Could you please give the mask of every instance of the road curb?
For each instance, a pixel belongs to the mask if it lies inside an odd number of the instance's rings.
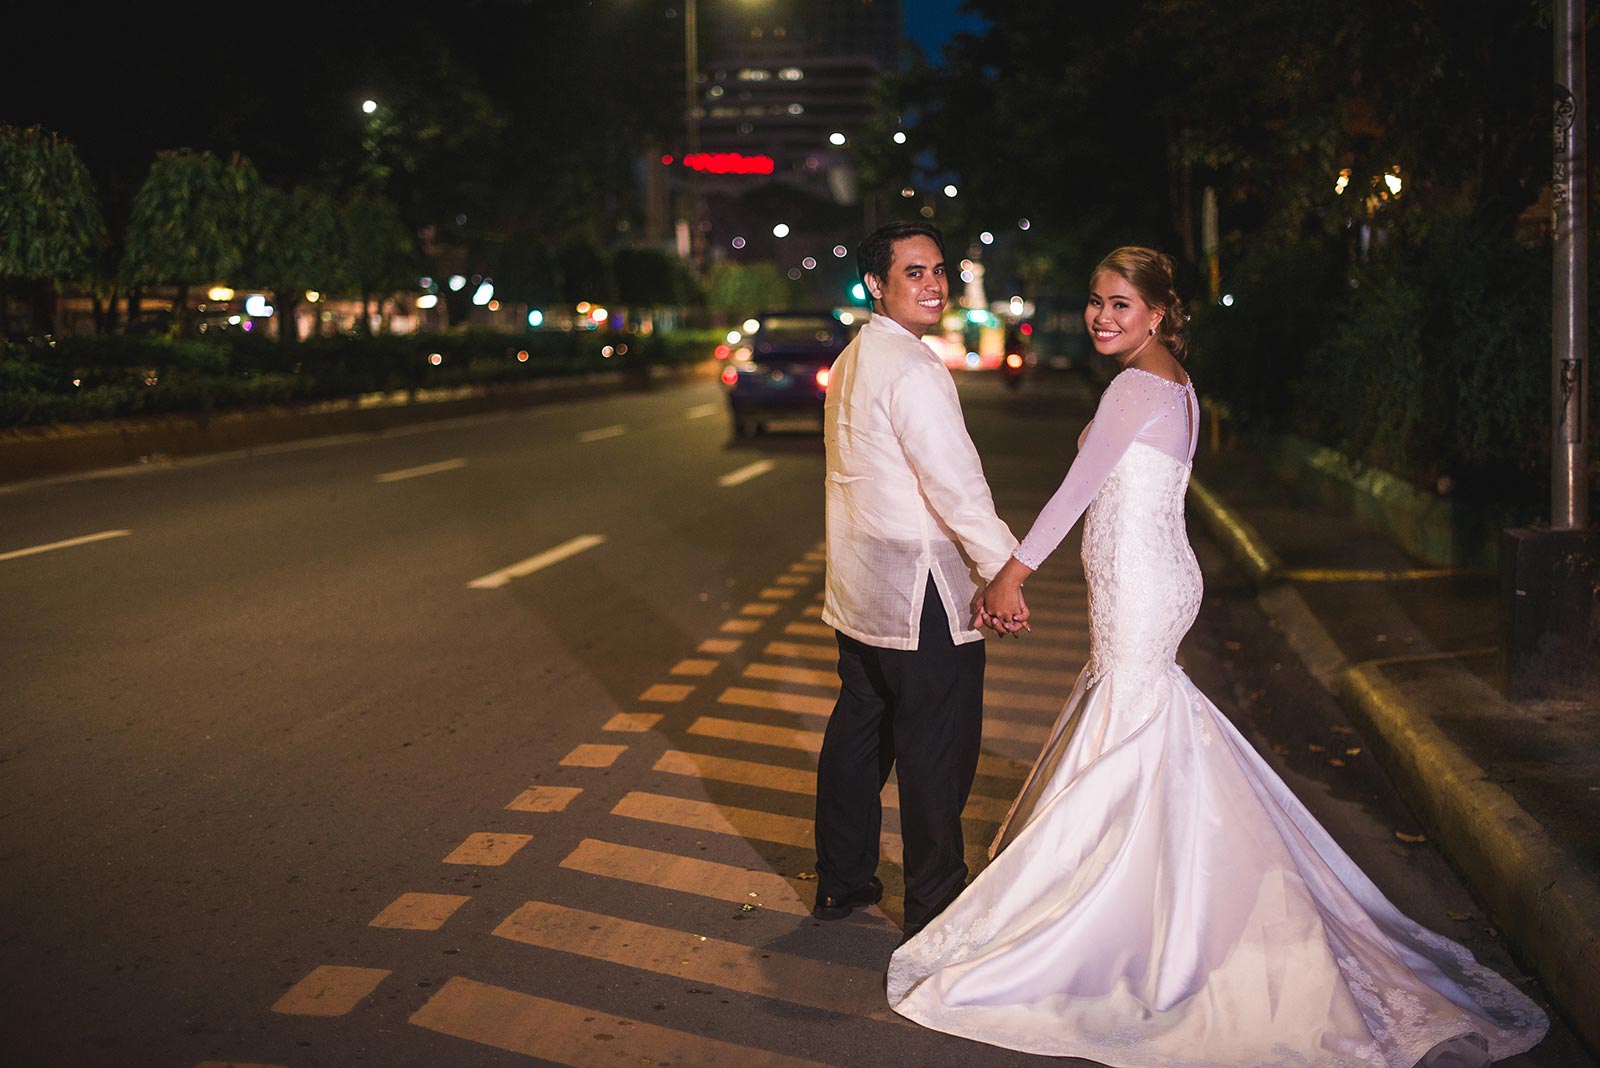
[[[1348,665],[1296,589],[1281,580],[1282,565],[1254,528],[1192,478],[1190,498],[1204,524],[1251,576],[1259,591],[1258,601],[1276,618],[1297,655],[1364,729],[1379,758],[1425,826],[1585,1043],[1600,1048],[1600,888],[1590,868],[1571,857],[1525,809],[1440,729],[1428,707],[1408,697],[1379,664]],[[1462,669],[1437,662],[1443,681],[1434,687],[1441,708],[1504,702],[1504,698]]]
[[[1246,569],[1257,586],[1261,587],[1276,582],[1283,569],[1282,562],[1268,544],[1250,524],[1227,508],[1204,484],[1191,476],[1189,487],[1189,499],[1199,505],[1198,512],[1215,538],[1229,547],[1235,557]]]
[[[1356,665],[1340,675],[1338,693],[1370,730],[1369,744],[1376,743],[1382,763],[1402,784],[1419,817],[1470,884],[1496,923],[1519,949],[1553,1001],[1561,1006],[1576,1032],[1591,1046],[1600,1044],[1600,889],[1591,874],[1567,853],[1509,793],[1489,780],[1485,771],[1441,731],[1430,715],[1387,678],[1381,665]],[[1462,689],[1482,684],[1469,676]]]
[[[0,429],[0,485],[127,466],[180,457],[194,457],[359,433],[375,433],[406,426],[489,413],[518,410],[547,403],[645,388],[652,382],[677,380],[709,375],[715,368],[710,360],[652,370],[648,379],[625,372],[604,372],[581,376],[538,379],[524,383],[382,393],[305,404],[203,414],[180,414],[89,423]]]

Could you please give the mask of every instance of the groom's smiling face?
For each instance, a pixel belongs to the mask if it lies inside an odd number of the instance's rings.
[[[886,277],[867,276],[868,285],[880,312],[920,338],[940,322],[948,295],[948,287],[943,256],[936,242],[925,236],[918,235],[895,241],[892,247],[892,261]]]

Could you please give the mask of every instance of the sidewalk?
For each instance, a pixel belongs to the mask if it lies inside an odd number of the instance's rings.
[[[1496,687],[1500,617],[1498,579],[1492,574],[1443,573],[1415,563],[1385,538],[1273,476],[1259,454],[1241,442],[1216,456],[1200,448],[1189,498],[1194,515],[1255,579],[1259,603],[1275,620],[1311,672],[1342,701],[1430,834],[1586,1044],[1600,1049],[1600,702],[1508,701]]]

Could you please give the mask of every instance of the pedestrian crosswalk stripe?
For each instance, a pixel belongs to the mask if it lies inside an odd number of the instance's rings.
[[[781,606],[775,603],[755,602],[743,606],[740,610],[741,614],[747,616],[771,616],[778,612]]]
[[[470,897],[463,895],[410,892],[402,894],[369,922],[369,926],[380,928],[429,931],[439,929]]]
[[[654,770],[678,775],[799,794],[815,795],[816,776],[814,771],[668,749],[655,763]]]
[[[763,655],[771,657],[808,660],[827,663],[836,663],[838,658],[838,649],[836,645],[824,645],[783,641],[773,641],[766,644]]]
[[[1087,661],[1089,653],[1087,645],[1078,643],[1063,645],[1046,640],[1040,640],[1044,637],[1037,629],[1033,638],[1019,640],[993,640],[988,642],[988,663],[1030,663],[1051,665],[1057,668],[1076,671]]]
[[[802,880],[790,880],[769,871],[753,870],[674,854],[586,838],[560,864],[562,868],[737,904],[752,904],[768,910],[802,916],[810,915],[810,906],[801,896],[809,897],[812,891],[801,892]]]
[[[814,844],[813,821],[810,819],[631,790],[612,809],[612,815],[706,832],[735,835],[749,839],[808,848]]]
[[[698,716],[687,731],[700,737],[748,743],[811,753],[822,751],[822,731],[801,731],[795,727],[780,727],[762,723],[747,723],[741,719],[723,719],[716,716]],[[978,774],[995,779],[1021,780],[1028,775],[1030,765],[991,753],[978,753]]]
[[[711,659],[695,658],[681,660],[671,668],[670,674],[674,675],[697,676],[705,676],[714,672],[718,665],[718,661]]]
[[[496,936],[532,946],[758,996],[850,1016],[904,1023],[888,1006],[883,997],[881,971],[844,965],[532,900],[519,908],[493,931]]]
[[[639,700],[668,703],[672,703],[681,701],[694,691],[695,686],[680,684],[662,684],[658,683],[650,686],[640,695]]]
[[[787,586],[802,586],[809,585],[812,580],[800,575],[781,575],[774,580],[776,585]]]
[[[431,1031],[572,1068],[617,1068],[622,1065],[663,1064],[701,1068],[831,1068],[820,1063],[628,1019],[455,976],[450,979],[409,1019],[412,1024]]]
[[[824,736],[823,732],[760,724],[709,716],[700,716],[688,727],[687,734],[814,753],[820,752]],[[981,753],[977,773],[984,776],[1019,781],[1027,775],[1031,765],[990,753]]]
[[[324,965],[316,968],[282,995],[270,1010],[276,1013],[290,1015],[329,1017],[345,1015],[374,991],[379,984],[392,973],[386,969],[346,966]]]
[[[770,600],[785,600],[792,599],[798,591],[794,587],[782,586],[775,586],[762,589],[758,595],[761,599]]]
[[[654,770],[707,780],[813,796],[816,788],[816,775],[814,771],[669,749],[656,762]],[[963,813],[964,818],[998,823],[1009,812],[1011,801],[971,794]],[[881,802],[885,808],[898,808],[898,791],[885,789]]]
[[[721,624],[720,631],[728,633],[753,633],[759,630],[761,626],[761,621],[753,619],[730,619]]]
[[[461,844],[443,859],[442,863],[475,866],[501,866],[508,862],[512,856],[530,841],[532,836],[523,834],[478,832],[468,836]]]
[[[717,655],[726,655],[737,651],[742,646],[742,641],[735,639],[705,639],[698,644],[697,651],[703,653]]]
[[[988,739],[1001,739],[1042,744],[1048,739],[1050,728],[1047,726],[1015,722],[985,715],[983,727],[983,738]]]
[[[791,564],[788,569],[790,572],[800,574],[815,574],[823,572],[825,568],[824,563],[808,561],[800,563]]]
[[[578,745],[558,762],[563,766],[600,768],[612,766],[617,758],[629,747],[625,745],[584,743]]]
[[[748,678],[822,687],[837,690],[841,681],[836,671],[828,670],[799,668],[761,663],[747,665],[743,673]]]
[[[1049,687],[1058,692],[1063,703],[1075,680],[1074,671],[1032,668],[1001,662],[999,657],[991,657],[986,667],[984,681],[997,681]]]
[[[792,622],[785,625],[784,633],[798,636],[819,637],[830,639],[834,639],[836,633],[832,628],[825,625],[799,622]]]
[[[1068,694],[1064,692],[1052,695],[1027,694],[1011,691],[992,689],[985,687],[984,702],[985,708],[998,708],[1019,711],[1054,713],[1060,712]]]
[[[575,787],[543,786],[529,786],[515,799],[506,806],[507,810],[544,813],[564,811],[571,801],[582,792],[581,788]]]
[[[661,714],[647,713],[616,713],[603,725],[602,730],[610,732],[633,733],[648,732],[657,726],[663,718]]]
[[[823,717],[831,715],[835,702],[834,698],[826,698],[741,687],[728,687],[717,698],[719,703],[776,710]]]

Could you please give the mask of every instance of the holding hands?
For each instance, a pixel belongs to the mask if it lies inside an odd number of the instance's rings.
[[[1013,557],[977,596],[974,602],[974,627],[988,627],[998,635],[1020,637],[1022,632],[1032,632],[1028,622],[1030,614],[1023,596],[1023,580],[1033,572]]]

